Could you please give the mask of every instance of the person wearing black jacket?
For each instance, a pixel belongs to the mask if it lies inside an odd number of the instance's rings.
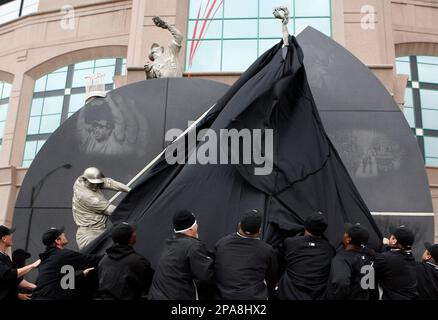
[[[149,261],[139,254],[134,251],[133,246],[136,242],[137,238],[135,230],[132,226],[127,223],[122,223],[115,226],[111,234],[114,244],[106,250],[106,254],[97,267],[99,282],[98,299],[111,300],[140,300],[142,296],[147,294],[149,290],[153,274]]]
[[[426,241],[425,246],[426,250],[424,252],[422,258],[422,262],[417,264],[417,287],[419,295],[418,298],[420,300],[438,300],[438,244],[431,244]]]
[[[327,219],[320,211],[309,216],[305,221],[305,232],[303,236],[287,238],[284,242],[284,255],[286,263],[286,269],[279,282],[278,289],[278,298],[281,300],[319,300],[324,298],[329,274],[331,261],[335,254],[335,249],[322,236],[327,228]]]
[[[261,225],[262,218],[259,212],[252,210],[243,214],[236,233],[224,237],[218,241],[215,247],[215,265],[214,270],[218,293],[217,298],[223,300],[264,300],[268,299],[268,286],[271,293],[276,285],[278,263],[276,253],[270,245],[260,239]]]
[[[345,228],[346,230],[342,239],[343,250],[339,252],[332,260],[330,273],[327,288],[326,298],[329,300],[368,300],[369,296],[369,292],[366,288],[362,288],[361,284],[361,280],[364,275],[362,272],[364,266],[370,264],[369,259],[365,253],[364,248],[367,243],[369,238],[369,234],[367,230],[359,224],[346,224]]]
[[[412,253],[411,247],[415,240],[415,236],[411,230],[404,226],[400,226],[391,232],[397,240],[397,247],[377,255],[374,263],[374,267],[376,278],[383,291],[382,300],[412,300],[417,298],[418,294],[417,288],[416,269],[417,267],[415,259]]]
[[[198,238],[198,225],[194,214],[186,210],[175,212],[173,219],[174,235],[167,239],[164,250],[160,258],[154,275],[149,293],[149,299],[154,300],[193,300],[198,299],[197,281],[211,281],[213,278],[213,267],[214,261],[208,254],[206,247]]]
[[[4,225],[0,225],[0,302],[8,302],[18,300],[30,300],[30,294],[19,293],[19,289],[30,291],[34,289],[35,285],[24,280],[23,277],[31,271],[39,266],[41,260],[38,260],[30,265],[18,267],[14,266],[9,256],[5,251],[13,245],[12,234],[16,229],[10,229]]]
[[[64,229],[51,228],[43,234],[42,241],[46,248],[45,252],[40,254],[41,264],[39,268],[39,274],[36,283],[37,288],[33,291],[32,300],[71,300],[74,298],[76,285],[84,281],[86,277],[98,263],[102,256],[83,254],[64,248],[69,243],[64,233]],[[67,287],[62,288],[62,278],[69,275],[61,272],[64,266],[72,266],[75,272],[75,284],[73,287],[69,282]]]

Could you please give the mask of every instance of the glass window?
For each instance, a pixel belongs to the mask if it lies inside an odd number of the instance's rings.
[[[265,52],[271,48],[279,43],[280,39],[267,39],[269,40],[264,39],[263,40],[259,40],[259,55],[263,54]]]
[[[260,19],[259,22],[259,37],[262,38],[272,38],[281,39],[282,35],[282,27],[278,20],[276,19]],[[292,19],[289,23],[289,32],[292,33],[294,32],[294,24]]]
[[[24,0],[23,7],[22,15],[25,15],[33,13],[38,11],[39,0]]]
[[[403,111],[404,115],[408,123],[411,128],[415,128],[415,119],[414,110],[413,108],[405,107],[404,106]]]
[[[25,159],[33,159],[36,153],[37,141],[27,141],[25,145],[24,158]]]
[[[293,6],[293,0],[261,0],[260,3],[259,16],[262,17],[267,17],[272,18],[273,16],[272,12],[275,7],[282,6],[286,5],[288,7],[290,16],[293,16],[293,11],[294,13]],[[277,22],[278,24],[278,19]]]
[[[217,13],[213,16],[216,17],[222,17],[223,11],[223,5],[220,5],[220,3],[218,0],[214,6],[212,8],[213,2],[212,1],[198,0],[190,0],[189,8],[190,6],[189,15],[190,17],[196,19],[198,16],[198,12],[200,18],[206,18],[208,11],[208,9],[212,7],[211,14],[209,18],[213,18],[212,14]],[[229,1],[231,0],[226,0]]]
[[[228,40],[223,42],[223,62],[222,71],[240,71],[247,68],[257,57],[257,40]]]
[[[408,88],[406,88],[405,91],[404,105],[405,107],[409,107],[413,108],[414,107],[412,93],[412,89]]]
[[[11,84],[4,82],[3,83],[3,89],[1,95],[1,99],[9,98],[10,97],[11,89]]]
[[[282,5],[288,6],[290,15],[289,32],[295,34],[310,25],[331,37],[331,17],[330,6],[331,0],[282,0],[225,0],[216,2],[208,0],[189,0],[189,10],[186,63],[186,71],[199,72],[243,71],[255,60],[282,37],[282,30],[280,21],[272,16],[273,8]],[[240,46],[242,58],[233,53],[229,40],[238,41],[249,45],[248,49]],[[209,8],[214,4],[213,12],[217,9],[216,5],[223,9],[223,15],[220,9],[214,17],[208,16]],[[205,59],[209,61],[211,56],[214,62],[208,65],[200,60]],[[205,41],[198,45],[192,39],[200,39]],[[204,33],[200,35],[203,24],[205,23],[206,28]],[[189,47],[193,51],[194,45],[199,47],[190,55]],[[213,47],[209,49],[204,48],[208,45]],[[199,48],[204,47],[201,54]],[[220,43],[212,41],[217,39]],[[261,41],[249,41],[258,39]],[[205,19],[210,19],[207,23]]]
[[[430,109],[434,109],[438,110],[438,91],[422,89],[420,91],[421,107],[424,108]]]
[[[94,68],[95,63],[92,59],[91,61],[86,61],[78,63],[76,63],[74,69],[76,70],[87,69]]]
[[[53,132],[59,127],[61,118],[61,114],[56,114],[58,115],[52,115],[42,116],[41,119],[40,129],[39,133],[51,133]]]
[[[44,98],[34,98],[32,102],[31,115],[32,116],[41,115],[43,106]]]
[[[426,157],[426,165],[433,166],[434,166],[438,167],[438,158],[434,158]]]
[[[397,74],[404,74],[409,75],[409,79],[411,79],[410,63],[409,60],[407,62],[403,61],[399,61],[397,58],[396,63],[396,68]]]
[[[92,73],[99,73],[104,74],[104,83],[106,84],[110,84],[114,82],[113,79],[113,78],[115,74],[115,66],[113,65],[114,66],[102,67],[96,68],[94,72]]]
[[[429,157],[438,158],[438,137],[432,137],[426,136],[424,137],[425,151],[426,157]]]
[[[237,18],[254,17],[258,17],[258,0],[224,0],[224,16],[227,18]]]
[[[418,66],[418,72],[419,80],[422,82],[434,83],[438,83],[438,65],[426,64],[419,63]]]
[[[330,2],[325,0],[295,0],[295,16],[300,17],[304,17],[325,16],[331,16],[330,9]]]
[[[310,26],[329,36],[331,35],[331,23],[330,18],[298,18],[296,19],[295,20],[295,34],[297,34],[304,30],[307,26]]]
[[[109,88],[113,83],[113,77],[121,72],[126,71],[126,58],[108,58],[81,62],[74,65],[65,66],[39,78],[35,83],[34,92],[27,131],[28,139],[33,142],[38,141],[36,147],[27,146],[33,150],[31,154],[24,157],[22,162],[23,166],[29,166],[35,155],[48,138],[59,126],[65,120],[84,105],[85,93],[75,94],[71,94],[71,90],[63,90],[66,89],[74,88],[76,92],[85,92],[85,76],[99,72],[105,74],[105,82]],[[116,61],[122,62],[122,68],[116,69]],[[67,83],[67,79],[72,79],[72,86]]]
[[[38,134],[39,132],[40,121],[41,117],[37,116],[38,117],[30,117],[29,120],[27,134],[30,135]]]
[[[77,111],[82,107],[85,105],[85,94],[72,94],[70,97],[69,109],[69,113],[73,113],[72,114]]]
[[[0,138],[3,138],[4,134],[4,132],[5,122],[3,121],[1,122],[0,123]]]
[[[2,121],[6,121],[8,106],[7,104],[3,104],[1,105],[0,106],[0,122]]]
[[[90,75],[93,74],[93,69],[83,69],[79,70],[76,70],[74,71],[72,87],[74,88],[79,87],[84,87],[85,85],[85,77]]]
[[[196,59],[193,59],[192,69],[201,72],[205,71],[220,70],[221,68],[221,40],[205,40],[200,42],[199,46],[196,52]],[[187,47],[187,52],[186,56],[189,57],[190,53],[190,46]]]
[[[258,21],[254,19],[249,20],[228,20],[224,21],[224,31],[223,38],[257,38],[257,32],[258,34],[257,25]]]
[[[113,66],[116,64],[116,60],[113,58],[109,59],[102,59],[96,60],[95,67]]]
[[[34,92],[40,92],[45,91],[46,88],[47,76],[43,76],[35,82]]]
[[[432,110],[422,108],[422,118],[423,128],[426,129],[438,130],[438,110]]]
[[[417,56],[417,62],[419,63],[423,63],[434,64],[438,65],[438,57],[434,56]]]
[[[189,21],[187,38],[192,39],[201,39],[200,34],[202,29],[205,22],[205,28],[203,32],[202,39],[216,39],[221,38],[222,34],[222,28],[223,20],[200,20],[197,25],[196,25],[196,21]],[[195,34],[195,25],[196,26],[196,32]]]
[[[48,97],[44,98],[43,108],[42,113],[44,115],[56,114],[60,114],[62,111],[64,96],[57,96],[53,97]]]
[[[59,73],[52,73],[47,76],[47,78],[46,91],[63,89],[67,86],[66,85],[67,72],[61,72]]]

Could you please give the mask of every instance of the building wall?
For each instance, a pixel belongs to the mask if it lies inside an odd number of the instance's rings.
[[[115,78],[116,86],[145,79],[143,68],[150,45],[155,42],[165,44],[171,40],[171,35],[155,27],[150,18],[160,15],[186,34],[188,0],[41,0],[38,13],[18,19],[0,26],[0,81],[13,83],[3,143],[0,154],[0,222],[10,224],[16,195],[26,170],[20,168],[23,155],[27,124],[35,79],[65,65],[92,59],[118,56],[127,58],[127,76]],[[410,55],[438,55],[438,0],[332,0],[332,37],[355,55],[375,73],[402,108],[407,77],[396,74],[394,57]],[[191,73],[189,77],[200,77],[232,84],[241,73]],[[438,168],[427,168],[436,214],[438,211]],[[68,5],[74,6],[74,29],[62,29],[68,15],[61,8]],[[184,65],[185,43],[180,54],[181,65]]]

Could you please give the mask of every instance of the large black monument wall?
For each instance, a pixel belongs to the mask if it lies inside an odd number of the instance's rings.
[[[81,109],[52,134],[33,162],[25,178],[17,200],[13,223],[17,228],[14,239],[16,248],[26,248],[35,256],[42,251],[41,234],[47,227],[65,225],[71,248],[76,249],[75,238],[76,229],[71,212],[72,184],[87,166],[100,167],[106,175],[126,183],[133,177],[165,147],[164,135],[167,130],[173,128],[186,129],[188,120],[195,120],[227,91],[226,85],[204,80],[182,79],[156,79],[131,84],[110,92],[107,98],[95,100]],[[434,232],[433,211],[423,160],[415,139],[403,115],[391,96],[377,78],[364,65],[345,49],[330,38],[311,28],[307,28],[297,38],[304,52],[304,61],[313,95],[325,127],[362,196],[384,233],[390,225],[405,224],[413,228],[417,234],[418,249],[425,240],[432,241]],[[93,121],[108,118],[108,109],[114,118],[114,136],[107,146],[89,140]]]

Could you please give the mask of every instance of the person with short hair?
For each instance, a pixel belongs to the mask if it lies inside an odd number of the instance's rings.
[[[331,261],[336,253],[334,248],[322,237],[328,225],[327,219],[322,212],[317,212],[310,215],[305,221],[305,232],[303,236],[291,237],[286,239],[283,246],[284,250],[284,257],[286,264],[286,269],[279,282],[278,289],[278,298],[281,300],[319,300],[324,298],[329,274]]]
[[[199,298],[198,294],[197,283],[211,281],[213,278],[213,271],[214,261],[208,254],[206,247],[198,238],[198,226],[196,218],[194,214],[187,210],[176,211],[173,217],[173,222],[174,234],[166,240],[165,246],[162,254],[158,262],[149,293],[149,299],[154,300],[196,300]]]
[[[412,253],[412,248],[415,238],[414,234],[408,227],[401,226],[391,230],[396,240],[396,247],[377,255],[374,263],[374,267],[376,278],[383,291],[382,300],[411,300],[416,299],[418,295],[416,269],[417,267],[415,259]]]
[[[278,264],[276,254],[273,248],[268,244],[260,239],[262,218],[260,213],[255,210],[244,212],[238,225],[238,231],[230,235],[224,237],[217,242],[215,249],[215,266],[214,270],[216,283],[219,291],[218,298],[222,300],[264,300],[268,299],[268,291],[272,291],[276,283]]]
[[[438,300],[438,244],[432,244],[427,242],[423,245],[425,246],[425,250],[422,257],[422,262],[417,264],[417,289],[419,294],[418,299],[421,300]]]
[[[12,235],[15,230],[14,228],[9,228],[3,225],[0,225],[0,302],[8,302],[17,300],[29,300],[31,296],[30,294],[19,293],[19,289],[22,289],[30,291],[34,289],[35,285],[24,280],[23,277],[31,271],[39,266],[40,262],[40,259],[29,265],[18,268],[14,266],[9,256],[6,252],[13,244],[13,237]]]
[[[363,249],[368,242],[369,237],[369,233],[363,226],[358,223],[354,224],[346,223],[345,230],[342,242],[343,250],[337,253],[337,255],[333,258],[328,282],[326,298],[330,300],[369,300],[369,294],[368,289],[361,287],[361,280],[363,276],[362,271],[363,266],[371,264]]]
[[[106,254],[100,262],[97,269],[99,281],[99,288],[97,296],[99,299],[110,300],[139,300],[148,293],[150,286],[153,274],[149,261],[135,251],[133,247],[137,240],[137,235],[134,227],[125,222],[114,226],[111,236],[114,244],[106,250]]]
[[[64,232],[64,228],[56,228],[52,227],[43,234],[42,241],[46,248],[45,252],[40,254],[41,264],[39,268],[39,274],[36,283],[36,288],[33,293],[32,299],[37,300],[72,300],[74,296],[76,285],[71,288],[61,288],[62,278],[68,274],[60,272],[64,266],[71,266],[74,270],[75,274],[74,278],[75,282],[82,281],[97,265],[102,256],[83,254],[64,248],[69,243]]]

